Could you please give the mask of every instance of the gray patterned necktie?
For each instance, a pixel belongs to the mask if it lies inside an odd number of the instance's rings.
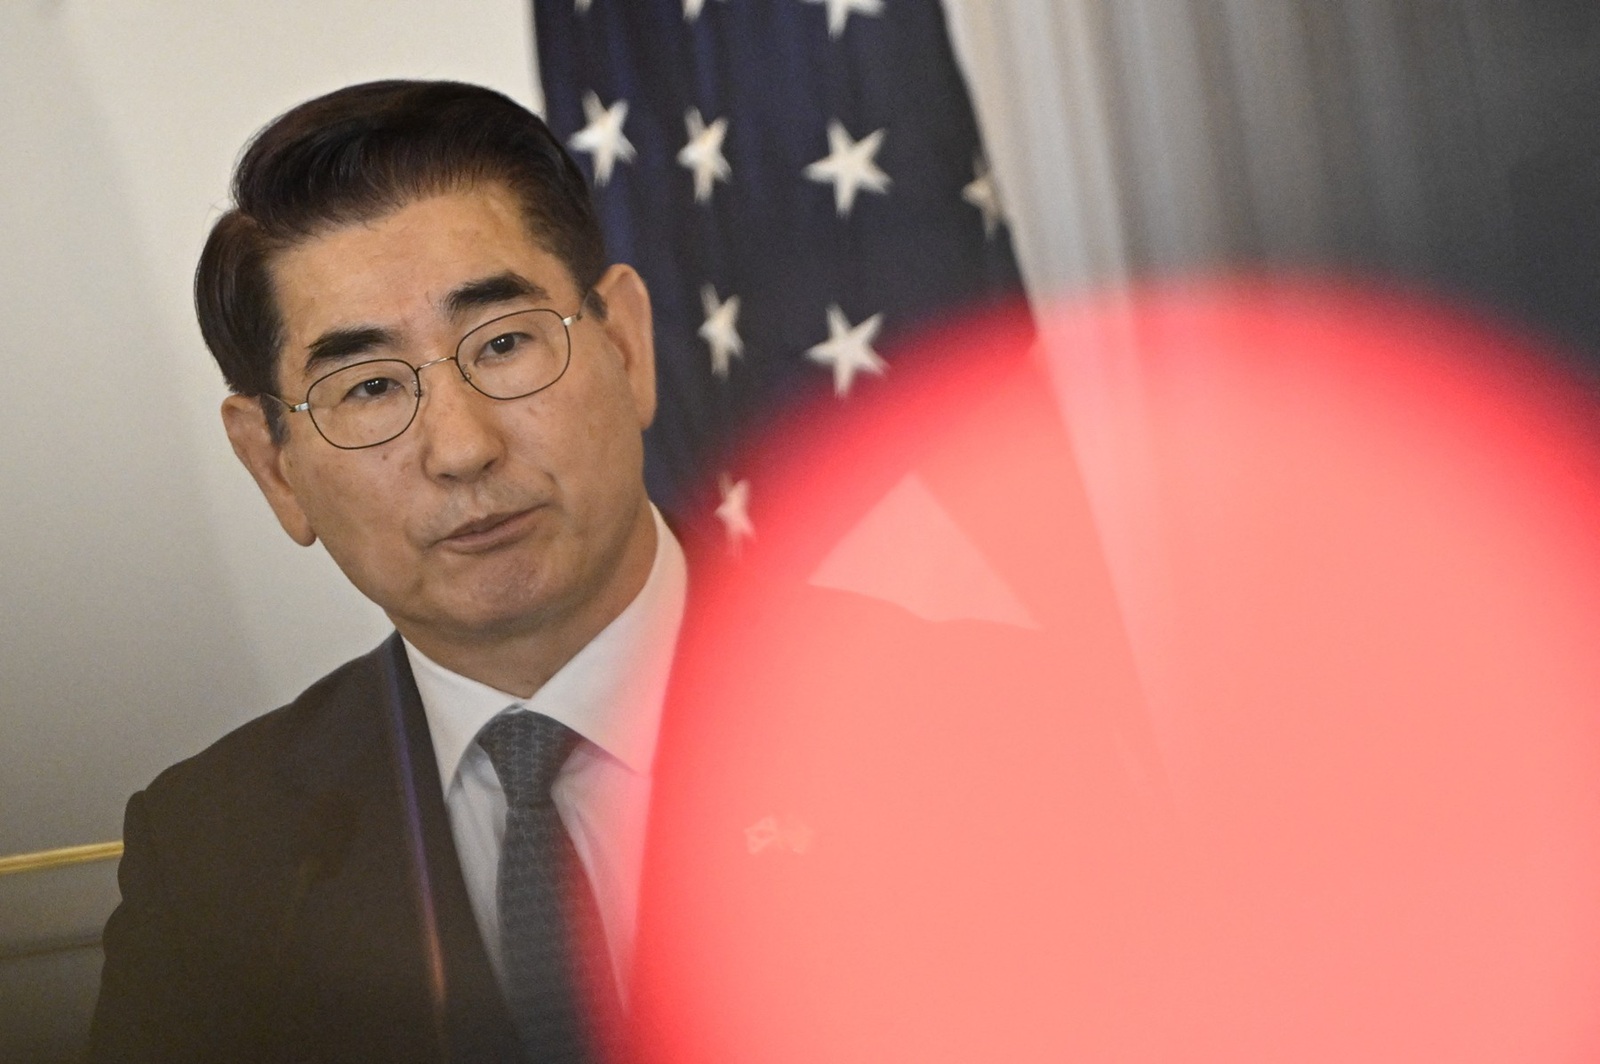
[[[576,852],[552,801],[551,785],[580,737],[557,720],[518,709],[496,717],[479,733],[478,741],[493,763],[507,798],[507,818],[497,884],[503,947],[505,988],[508,1004],[531,1059],[539,1064],[585,1064],[598,1059],[595,1012],[585,1000],[603,978],[610,979],[594,900]]]

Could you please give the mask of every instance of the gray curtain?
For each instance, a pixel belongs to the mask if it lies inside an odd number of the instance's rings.
[[[1120,278],[1231,265],[1340,268],[1418,283],[1482,302],[1564,338],[1578,356],[1600,363],[1600,4],[1579,0],[948,0],[952,26],[972,79],[992,156],[1013,215],[1025,269],[1038,292],[1059,292]]]

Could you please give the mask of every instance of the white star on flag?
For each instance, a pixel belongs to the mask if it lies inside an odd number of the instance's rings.
[[[748,851],[753,855],[760,854],[780,840],[782,834],[775,816],[769,815],[752,825],[744,829]]]
[[[879,15],[882,10],[882,0],[807,0],[812,3],[825,3],[827,7],[827,24],[830,38],[836,39],[841,36],[851,13],[873,16]]]
[[[998,225],[1004,218],[1004,213],[1000,204],[997,189],[994,183],[991,170],[986,160],[980,155],[975,159],[974,166],[975,179],[962,188],[962,199],[980,210],[982,214],[986,237],[992,238]]]
[[[849,216],[858,190],[863,188],[883,195],[890,183],[890,177],[876,165],[874,158],[887,131],[880,128],[858,141],[853,140],[843,125],[833,118],[828,124],[829,155],[806,166],[803,176],[820,183],[833,182],[837,216]]]
[[[627,100],[619,99],[608,108],[602,106],[596,94],[591,91],[585,93],[582,104],[587,124],[569,139],[568,146],[574,150],[589,153],[593,156],[596,185],[604,185],[609,182],[616,160],[631,161],[635,156],[635,148],[622,132],[628,109]]]
[[[705,0],[683,0],[684,16],[685,21],[693,22],[697,20],[704,7]]]
[[[748,513],[750,490],[749,480],[733,481],[726,473],[719,476],[719,490],[721,501],[714,514],[722,523],[726,533],[729,550],[735,555],[739,553],[744,540],[755,538],[755,530]]]
[[[721,149],[727,130],[727,118],[718,118],[707,127],[697,107],[689,109],[684,116],[689,140],[676,156],[678,163],[694,173],[694,198],[697,203],[710,201],[714,180],[727,181],[731,174],[731,169]]]
[[[742,356],[742,339],[736,329],[739,310],[739,298],[736,294],[725,301],[719,301],[715,288],[709,284],[702,287],[702,303],[706,316],[697,333],[710,347],[713,374],[721,378],[729,375],[731,357]]]
[[[808,349],[806,354],[812,361],[832,366],[836,396],[843,398],[848,395],[858,372],[866,372],[882,376],[888,364],[869,346],[881,327],[883,314],[875,314],[859,324],[852,327],[837,304],[827,307],[829,339]]]

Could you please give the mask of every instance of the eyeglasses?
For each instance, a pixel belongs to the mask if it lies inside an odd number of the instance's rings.
[[[351,450],[381,445],[406,432],[416,417],[422,394],[420,371],[443,362],[454,362],[463,379],[478,392],[491,399],[510,400],[527,397],[554,385],[564,374],[571,360],[570,326],[583,317],[581,310],[565,318],[553,309],[532,309],[505,314],[479,325],[460,340],[453,355],[414,366],[400,359],[375,359],[347,365],[317,379],[309,386],[304,403],[295,404],[266,392],[292,412],[306,412],[319,433],[335,448]]]

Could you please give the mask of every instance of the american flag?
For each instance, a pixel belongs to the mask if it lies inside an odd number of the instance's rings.
[[[549,123],[589,174],[612,260],[634,264],[649,286],[655,311],[660,409],[647,438],[647,479],[653,499],[692,536],[709,529],[735,547],[755,532],[760,488],[741,466],[742,445],[783,410],[816,401],[864,407],[896,386],[897,340],[964,309],[1021,292],[1010,240],[938,0],[534,0],[536,41]]]

